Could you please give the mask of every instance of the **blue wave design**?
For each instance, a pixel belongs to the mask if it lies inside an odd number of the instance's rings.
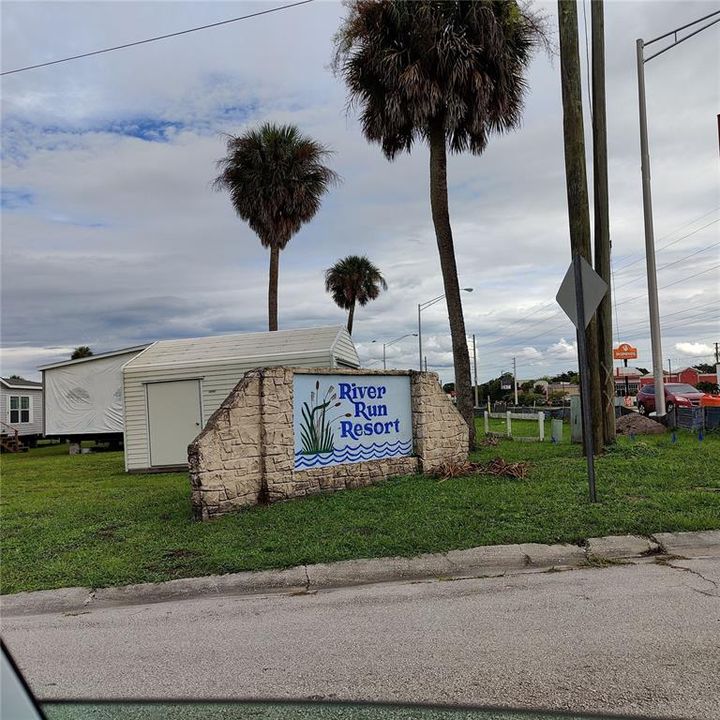
[[[371,460],[407,455],[412,454],[412,440],[404,441],[399,440],[393,443],[374,443],[364,446],[349,446],[340,450],[336,450],[331,453],[327,453],[312,455],[306,455],[299,451],[295,452],[295,469],[304,469]]]

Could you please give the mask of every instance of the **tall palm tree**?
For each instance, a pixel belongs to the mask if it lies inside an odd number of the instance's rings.
[[[325,277],[325,290],[331,294],[335,303],[341,308],[349,311],[347,325],[348,333],[352,334],[355,307],[356,303],[364,307],[369,301],[377,298],[382,290],[387,290],[387,284],[380,271],[366,256],[351,255],[337,261],[333,266],[326,270]]]
[[[458,407],[469,426],[470,442],[474,447],[474,424],[469,358],[449,213],[446,170],[448,146],[452,152],[483,153],[490,134],[509,130],[519,125],[526,83],[524,77],[534,47],[544,39],[543,21],[513,0],[457,0],[451,1],[349,0],[349,13],[335,37],[334,69],[346,82],[351,102],[359,105],[363,132],[367,140],[378,143],[389,161],[402,151],[410,151],[415,140],[426,141],[430,150],[430,204],[439,253],[451,331]]]
[[[322,197],[340,177],[322,163],[331,151],[303,134],[295,126],[266,123],[239,136],[228,135],[227,155],[216,163],[220,172],[213,185],[216,190],[228,190],[234,210],[258,236],[263,247],[270,248],[268,303],[269,331],[278,330],[277,318],[279,255],[302,225],[312,219],[319,209]]]

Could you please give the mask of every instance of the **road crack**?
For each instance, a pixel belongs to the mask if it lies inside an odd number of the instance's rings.
[[[718,583],[699,572],[693,569],[677,565],[673,565],[671,561],[666,559],[658,560],[658,564],[660,564],[673,569],[689,573],[712,585],[717,591],[719,588]],[[710,597],[720,597],[716,592],[707,592],[693,587],[693,590],[703,595]]]

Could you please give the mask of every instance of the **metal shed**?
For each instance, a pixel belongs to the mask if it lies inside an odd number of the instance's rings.
[[[317,368],[347,367],[356,369],[360,363],[355,347],[345,326],[326,327],[158,341],[128,362],[123,369],[123,395],[125,411],[125,467],[128,472],[155,471],[187,467],[187,447],[247,371],[257,367],[278,366]]]
[[[121,440],[123,431],[122,377],[122,366],[149,346],[141,345],[47,365],[39,368],[43,377],[44,433],[46,437],[58,437],[78,441],[85,439]]]

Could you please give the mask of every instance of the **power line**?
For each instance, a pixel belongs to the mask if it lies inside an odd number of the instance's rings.
[[[707,321],[712,317],[714,312],[716,312],[715,308],[710,308],[704,312],[682,318],[674,318],[670,323],[666,323],[663,318],[662,328],[663,332],[675,329],[673,328],[686,327]],[[640,323],[634,330],[630,330],[631,336],[633,332],[641,332],[643,325],[647,325],[647,323]]]
[[[716,219],[707,224],[688,233],[672,241],[661,247],[657,248],[656,252],[662,251],[682,240],[692,236],[693,235],[720,221],[720,219]],[[617,270],[618,272],[622,272],[629,267],[636,264],[644,259],[644,255],[631,262],[621,266]],[[691,224],[699,219],[706,216],[711,213],[706,213],[705,215],[690,222],[689,224]],[[676,231],[664,237],[668,237],[676,232]],[[718,208],[715,209],[709,212],[715,212]]]
[[[508,328],[518,324],[524,325],[528,322],[530,317],[543,309],[555,306],[555,309],[546,317],[541,320],[546,321],[552,319],[561,312],[561,308],[557,306],[555,300],[551,300],[539,306],[530,313],[509,323],[503,327],[503,331],[507,331]],[[484,349],[493,345],[505,341],[506,337],[501,337],[483,344]]]
[[[663,289],[686,281],[720,268],[720,263],[707,269],[702,271],[678,280],[660,287],[659,289]]]
[[[681,310],[670,313],[663,314],[662,317],[663,322],[667,318],[688,313],[695,313],[702,314],[714,312],[718,312],[715,307],[708,307],[708,303],[703,303],[703,306],[696,306],[685,308]],[[634,322],[629,324],[626,328],[626,330],[630,329],[631,331],[636,328],[647,324],[647,319],[643,320]],[[676,318],[679,319],[690,319],[696,316],[691,314],[686,318]]]
[[[617,289],[633,284],[635,280],[616,286],[615,279],[618,269],[613,267],[611,274],[612,294],[615,315],[616,339],[620,337],[620,327],[617,306],[638,299],[643,296],[637,296],[621,302],[617,301]],[[507,324],[503,329],[506,330],[517,325],[523,326],[529,323],[532,316],[544,309],[553,306],[556,301],[549,301],[537,307],[528,314]],[[717,219],[684,235],[659,248],[658,251],[665,249],[720,221]],[[659,240],[670,237],[680,230],[700,220],[717,211],[720,207],[717,207],[680,226]],[[715,243],[690,254],[678,260],[660,267],[658,271],[677,263],[703,251],[714,247],[719,243]],[[507,339],[503,337],[482,344],[483,349],[502,343]],[[544,321],[551,319],[561,311],[557,307]],[[622,269],[627,268],[645,258],[641,257],[639,259],[620,267]],[[536,335],[528,339],[534,339],[541,336]]]
[[[570,322],[569,318],[565,318],[559,323],[557,323],[542,332],[528,338],[521,339],[523,343],[527,343],[532,340],[552,334],[554,330]]]
[[[232,23],[280,11],[313,2],[313,0],[301,0],[297,2],[217,22],[195,27],[180,31],[157,36],[116,46],[50,61],[22,67],[0,73],[0,76],[8,75],[58,64],[70,61],[123,49],[183,35]]]
[[[708,321],[708,318],[704,317],[691,318],[681,319],[669,324],[663,324],[662,330],[664,334],[670,331],[676,330],[681,328],[685,328],[689,331],[692,326],[702,324]],[[631,331],[628,335],[626,332],[626,339],[646,339],[648,335],[639,335],[639,333],[645,332],[642,328],[638,328],[634,331]]]
[[[660,272],[660,271],[684,261],[696,255],[711,249],[719,245],[720,245],[720,241],[710,244],[676,260],[666,264],[657,268],[655,272]],[[620,288],[636,283],[637,279],[636,278],[617,286]]]
[[[636,282],[635,279],[617,286],[615,284],[615,274],[613,271],[612,276],[612,294],[615,311],[616,331],[616,339],[620,337],[618,313],[617,306],[621,305],[643,296],[637,296],[621,302],[617,302],[617,288],[621,289]],[[554,304],[554,301],[550,301],[539,306],[529,314],[508,324],[504,329],[506,330],[511,327],[519,324],[524,325],[528,322],[529,318],[545,308],[547,308]],[[656,269],[659,271],[674,265],[696,255],[720,245],[719,241],[693,252],[679,259],[666,264]],[[715,220],[706,225],[684,236],[673,241],[664,247],[668,247],[673,244],[719,221]],[[505,341],[507,338],[501,337],[487,343],[483,343],[483,350]],[[685,280],[690,279],[709,271],[715,268],[709,268],[709,269],[667,285],[661,287],[661,289]],[[560,312],[560,308],[556,308],[549,316],[542,319],[545,321],[551,319]],[[524,342],[541,337],[548,333],[543,333],[523,339]],[[554,325],[553,328],[559,327],[559,325]]]
[[[615,271],[613,266],[612,257],[611,259],[611,274],[612,296],[615,318],[615,326],[616,336],[615,334],[616,341],[620,336],[620,329],[618,312],[617,307],[618,307],[617,300],[615,280]]]
[[[682,283],[716,269],[720,268],[720,264],[707,268],[707,269],[689,276],[680,279],[671,283],[659,287],[658,289],[662,289],[678,284]],[[637,299],[644,297],[644,295],[638,295],[631,298],[626,299],[619,303],[619,305],[625,304]]]
[[[531,317],[545,308],[547,308],[553,305],[555,301],[547,301],[534,309],[534,310],[520,318],[518,318],[506,324],[503,329],[506,330],[518,324],[525,324],[528,320]]]
[[[720,245],[720,240],[708,246],[706,246],[677,260],[667,263],[656,270],[658,272],[672,266],[684,261],[696,255],[706,251]]]

